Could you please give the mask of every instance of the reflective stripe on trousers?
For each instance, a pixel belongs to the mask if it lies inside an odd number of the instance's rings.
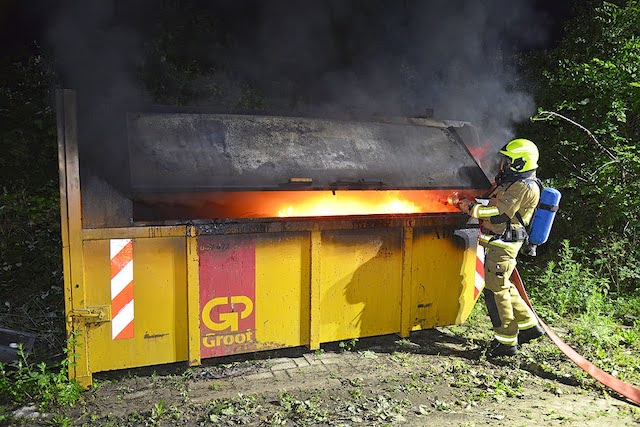
[[[512,346],[517,344],[517,336],[519,329],[528,329],[538,324],[531,310],[522,299],[514,286],[509,279],[516,265],[515,257],[511,256],[513,245],[508,249],[494,245],[492,241],[486,249],[485,262],[485,301],[493,325],[496,340],[506,345]],[[517,251],[521,245],[521,242],[508,242],[509,245],[517,244]]]

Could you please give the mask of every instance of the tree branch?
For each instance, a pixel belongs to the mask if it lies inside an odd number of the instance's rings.
[[[580,168],[579,168],[573,163],[565,156],[562,153],[558,152],[556,153],[567,163],[575,169],[578,173],[577,175],[574,175],[577,179],[582,181],[586,183],[592,183],[590,180],[582,176],[582,172]]]
[[[550,111],[539,111],[538,115],[544,114],[548,116],[555,116],[560,118],[578,127],[587,133],[595,142],[598,147],[606,154],[607,154],[610,159],[616,162],[619,162],[619,159],[605,147],[600,143],[590,130],[578,123],[558,113]],[[539,120],[534,117],[530,120]]]

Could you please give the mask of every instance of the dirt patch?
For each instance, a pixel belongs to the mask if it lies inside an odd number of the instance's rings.
[[[357,342],[335,343],[315,352],[298,349],[208,360],[204,366],[193,368],[176,365],[97,376],[97,386],[84,395],[81,403],[59,415],[67,417],[77,425],[126,426],[135,425],[318,425],[351,426],[363,425],[468,426],[490,425],[497,426],[635,426],[640,425],[640,412],[637,407],[611,396],[588,380],[563,359],[550,354],[556,367],[533,359],[525,347],[518,356],[507,359],[487,360],[479,343],[458,337],[445,330],[434,329],[415,333],[408,339],[391,336],[362,339]]]

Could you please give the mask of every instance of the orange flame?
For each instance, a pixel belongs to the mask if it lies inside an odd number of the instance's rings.
[[[409,214],[434,213],[456,213],[460,211],[447,200],[454,192],[463,192],[460,197],[480,196],[480,190],[450,189],[448,190],[338,190],[334,192],[321,190],[295,191],[247,191],[196,193],[185,193],[181,197],[173,196],[174,205],[168,207],[170,214],[202,218],[218,218],[222,219],[237,218],[311,217],[330,216]]]
[[[390,214],[397,213],[417,213],[422,212],[421,207],[416,203],[403,197],[399,191],[382,191],[369,192],[357,191],[359,192],[348,192],[324,193],[316,194],[294,205],[289,205],[279,210],[278,217],[334,216],[345,215]]]

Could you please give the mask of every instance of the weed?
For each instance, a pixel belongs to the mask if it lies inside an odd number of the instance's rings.
[[[453,404],[447,403],[447,402],[436,399],[433,404],[434,408],[438,411],[448,411],[452,408]]]
[[[275,411],[272,415],[267,421],[267,425],[272,426],[285,425],[287,424],[287,420],[285,415],[284,412],[279,411]]]
[[[174,420],[178,420],[182,417],[183,417],[185,413],[183,409],[172,405],[168,408],[169,414],[169,416]]]
[[[625,344],[628,348],[638,348],[640,345],[640,332],[638,332],[640,329],[640,322],[636,321],[636,322],[633,328],[625,329],[620,330],[619,334],[621,339],[621,342]]]
[[[151,419],[154,424],[156,423],[165,415],[166,411],[166,402],[164,399],[157,403],[156,403],[152,409],[151,415]]]
[[[0,401],[15,405],[30,401],[37,401],[43,410],[53,404],[72,405],[78,400],[82,389],[76,381],[68,379],[69,358],[64,359],[59,365],[57,372],[50,370],[47,365],[43,362],[36,365],[29,360],[29,355],[25,352],[23,346],[18,346],[18,360],[13,367],[0,362],[0,395],[3,396]]]
[[[358,353],[364,358],[373,359],[377,359],[378,357],[374,351],[369,350],[365,350]]]
[[[57,415],[57,414],[50,417],[52,418],[47,421],[47,424],[53,426],[66,427],[70,427],[73,425],[73,421],[68,417],[63,415]]]
[[[193,369],[191,368],[187,368],[182,374],[182,376],[183,380],[187,381],[193,379],[195,375],[195,373]]]
[[[354,423],[366,423],[366,425],[387,425],[405,421],[405,419],[403,415],[411,404],[408,400],[398,400],[384,394],[380,394],[375,397],[360,397],[356,402],[348,401],[344,402],[342,407],[338,408],[339,413],[347,414]]]
[[[550,420],[556,420],[562,422],[567,422],[571,420],[571,418],[567,416],[560,414],[553,410],[545,416]]]
[[[356,378],[346,378],[341,381],[343,385],[348,385],[354,387],[361,387],[365,384],[364,383],[363,379],[359,377],[354,377]]]
[[[411,391],[424,392],[429,393],[433,391],[433,387],[429,384],[427,384],[421,381],[415,379],[404,383],[397,386],[396,389],[401,392],[413,392]]]
[[[341,341],[339,344],[340,349],[344,351],[351,351],[356,345],[358,341],[358,339],[356,338],[352,338],[352,339],[345,341]]]
[[[557,319],[567,315],[585,312],[589,309],[603,311],[604,296],[608,294],[609,282],[606,278],[597,278],[593,272],[574,259],[574,250],[566,239],[562,244],[558,262],[550,261],[545,270],[538,275],[538,286],[532,289],[532,296],[544,305],[538,310],[547,318]]]
[[[315,350],[315,355],[317,358],[321,358],[324,355],[325,351],[324,349],[318,348],[319,349]]]
[[[358,399],[362,397],[363,393],[363,392],[362,388],[353,388],[350,390],[350,394],[353,399]]]
[[[547,381],[544,385],[544,390],[552,394],[557,395],[561,395],[562,391],[558,383]]]
[[[415,356],[411,353],[402,352],[398,352],[394,351],[389,359],[401,365],[402,366],[407,366],[414,362],[415,360]]]
[[[233,399],[222,399],[210,401],[206,409],[205,422],[210,422],[216,424],[245,424],[254,417],[256,413],[261,407],[257,402],[255,396],[239,394],[237,398]]]
[[[401,422],[405,420],[402,414],[406,412],[406,407],[410,406],[410,402],[406,400],[398,400],[388,396],[383,395],[379,395],[374,399],[372,399],[371,417],[375,420],[391,422]]]
[[[414,348],[419,347],[421,346],[412,342],[408,339],[406,338],[402,338],[404,339],[397,340],[396,339],[395,344],[400,347],[407,348]]]
[[[611,318],[598,314],[594,314],[587,312],[580,315],[573,329],[573,338],[583,345],[592,347],[596,349],[608,349],[617,346],[622,339],[619,333],[618,325]]]
[[[278,403],[284,410],[284,417],[291,420],[296,424],[309,425],[313,425],[318,423],[327,419],[327,411],[320,408],[320,399],[314,398],[303,400],[296,399],[293,395],[286,391],[283,391],[278,398]]]
[[[127,417],[127,421],[134,423],[143,422],[145,419],[145,417],[137,411],[135,410],[130,413],[129,413]]]

